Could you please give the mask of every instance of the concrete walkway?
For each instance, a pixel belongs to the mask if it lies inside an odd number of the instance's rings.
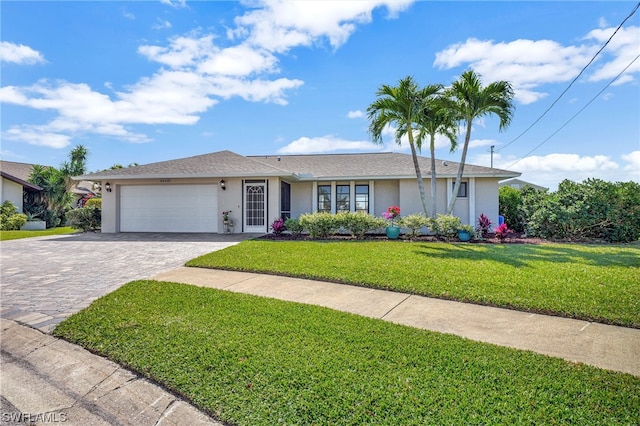
[[[197,268],[180,267],[154,276],[155,280],[177,282],[321,306],[419,328],[445,333],[453,334],[475,340],[513,348],[527,350],[568,360],[640,376],[640,330],[584,321],[430,298],[367,288],[285,277]]]

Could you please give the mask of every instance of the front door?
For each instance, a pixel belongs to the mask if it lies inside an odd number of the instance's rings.
[[[266,182],[245,182],[244,187],[244,231],[251,233],[267,233],[267,216],[266,201],[267,199]]]

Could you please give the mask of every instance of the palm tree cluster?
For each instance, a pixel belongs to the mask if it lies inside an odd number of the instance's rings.
[[[480,78],[472,69],[463,73],[451,86],[447,88],[440,84],[431,84],[421,89],[410,75],[399,81],[397,86],[382,85],[376,93],[377,99],[368,107],[367,111],[370,122],[369,131],[375,144],[382,144],[384,130],[389,126],[395,126],[395,142],[400,145],[402,138],[406,135],[410,146],[423,208],[426,215],[436,216],[436,186],[435,139],[438,134],[445,136],[450,142],[450,151],[454,152],[458,147],[458,133],[459,123],[466,125],[466,129],[461,159],[452,193],[457,194],[461,184],[471,132],[473,119],[495,114],[500,118],[500,131],[508,128],[514,111],[514,93],[511,84],[505,81],[497,81],[483,87]],[[421,151],[423,143],[428,135],[429,141],[431,168],[431,208],[427,207],[426,193],[417,155]],[[457,196],[450,199],[447,209],[448,214],[452,214]]]
[[[73,195],[71,191],[73,187],[73,176],[78,176],[86,173],[86,162],[88,151],[83,145],[78,145],[69,152],[69,161],[63,163],[60,168],[38,165],[34,165],[28,181],[43,188],[41,192],[26,200],[24,210],[32,216],[39,216],[46,220],[48,227],[58,226],[63,219],[73,200]]]

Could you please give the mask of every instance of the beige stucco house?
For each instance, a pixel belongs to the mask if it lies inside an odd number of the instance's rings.
[[[27,181],[32,170],[33,164],[5,161],[0,161],[0,174],[1,178],[0,183],[1,202],[10,201],[14,204],[19,212],[23,212],[24,204],[24,192],[38,192],[43,191],[41,187],[32,184]]]
[[[78,180],[101,181],[102,190],[102,233],[129,232],[224,232],[228,230],[223,221],[222,211],[228,211],[233,224],[232,232],[269,232],[269,226],[276,217],[297,217],[304,213],[319,211],[361,211],[379,215],[390,205],[400,205],[403,215],[421,212],[422,208],[411,155],[396,153],[243,156],[227,150],[214,153],[79,176]],[[482,212],[498,224],[498,181],[517,176],[521,173],[466,164],[464,178],[454,212],[464,223],[473,223]],[[436,164],[438,213],[445,213],[459,163],[438,160]],[[419,157],[427,193],[430,183],[430,158]]]

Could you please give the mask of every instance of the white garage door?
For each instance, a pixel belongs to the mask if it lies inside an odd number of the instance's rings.
[[[139,185],[137,186],[121,186],[120,191],[120,232],[217,232],[217,220],[219,215],[217,211],[217,185]]]

